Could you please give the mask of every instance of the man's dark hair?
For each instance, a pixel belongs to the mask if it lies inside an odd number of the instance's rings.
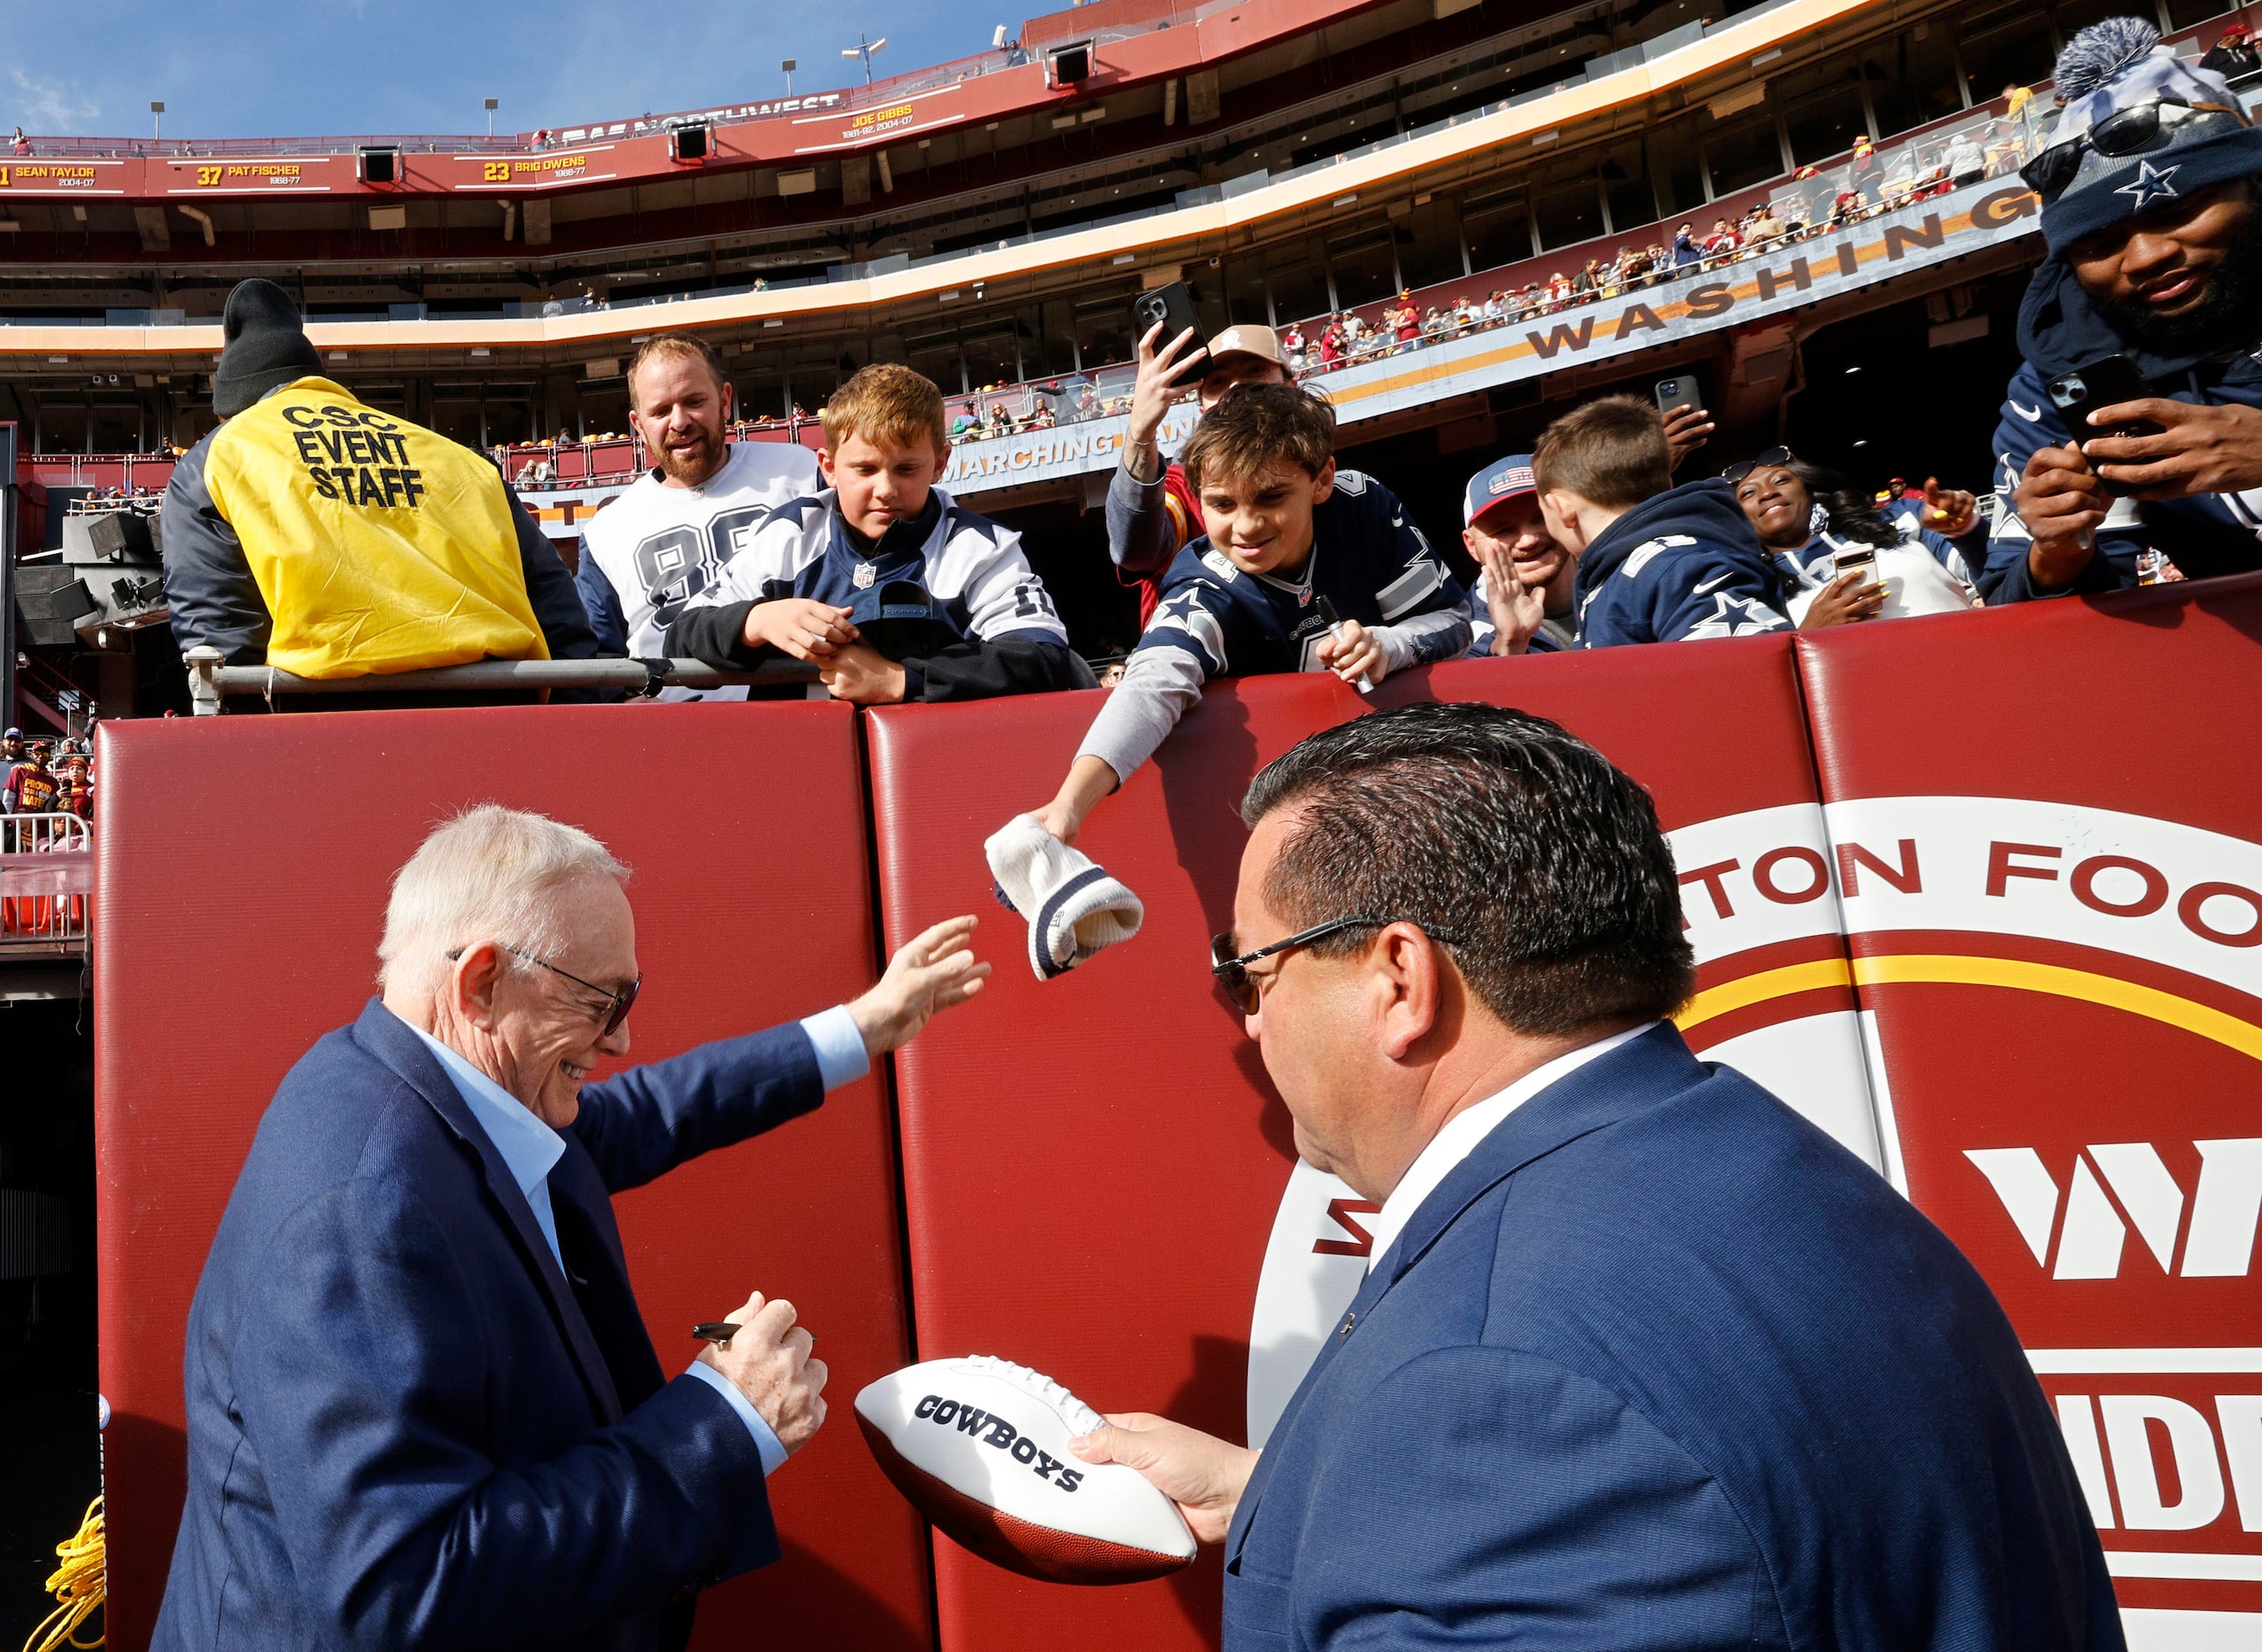
[[[1442,945],[1476,997],[1510,1029],[1532,1036],[1567,1035],[1607,1021],[1666,1017],[1687,1000],[1694,988],[1694,956],[1684,935],[1676,872],[1648,793],[1592,748],[1547,719],[1476,704],[1424,704],[1363,717],[1306,739],[1257,775],[1241,805],[1247,824],[1288,808],[1298,816],[1264,880],[1263,901],[1292,932],[1357,913],[1402,918],[1460,939]],[[1371,942],[1372,931],[1350,931],[1315,944],[1319,954],[1342,956]]]

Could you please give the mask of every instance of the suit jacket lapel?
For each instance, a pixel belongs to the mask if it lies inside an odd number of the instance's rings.
[[[553,1208],[565,1258],[576,1274],[575,1295],[606,1361],[623,1409],[633,1409],[658,1391],[665,1380],[632,1290],[616,1217],[599,1172],[578,1140],[569,1139],[567,1151],[549,1176]]]
[[[1379,1268],[1369,1272],[1349,1309],[1314,1356],[1301,1382],[1279,1417],[1238,1504],[1228,1532],[1226,1548],[1228,1567],[1237,1563],[1248,1525],[1261,1500],[1277,1454],[1269,1447],[1285,1438],[1307,1397],[1354,1330],[1388,1289],[1392,1279]]]
[[[1686,1088],[1705,1076],[1676,1028],[1665,1023],[1578,1069],[1528,1100],[1486,1137],[1420,1205],[1385,1255],[1372,1268],[1343,1321],[1322,1346],[1272,1431],[1269,1445],[1285,1439],[1310,1390],[1377,1305],[1468,1208],[1502,1181],[1556,1149]],[[1261,1458],[1238,1504],[1226,1542],[1227,1566],[1236,1565],[1277,1453],[1269,1448]]]
[[[378,999],[371,999],[353,1028],[355,1042],[421,1094],[479,1161],[488,1194],[500,1208],[530,1266],[548,1294],[567,1345],[606,1423],[619,1420],[623,1410],[610,1369],[579,1304],[514,1177],[484,1130],[479,1128],[452,1080],[421,1041]]]

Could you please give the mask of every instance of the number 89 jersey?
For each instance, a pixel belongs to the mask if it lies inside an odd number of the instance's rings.
[[[816,491],[822,485],[815,454],[802,446],[781,442],[736,442],[728,448],[725,464],[701,488],[666,486],[657,469],[648,473],[609,503],[583,530],[583,546],[618,597],[630,657],[649,659],[664,655],[667,628],[691,601],[721,582],[731,560],[750,543],[756,529],[774,508]]]

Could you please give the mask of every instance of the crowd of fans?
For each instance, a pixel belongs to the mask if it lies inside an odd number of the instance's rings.
[[[1306,377],[1343,347],[1303,328],[1142,337],[1106,514],[1110,560],[1140,595],[1142,635],[1085,756],[1046,818],[1061,834],[1142,761],[1212,676],[1323,669],[1364,682],[1431,660],[1739,636],[1918,617],[2262,567],[2262,372],[2254,350],[2262,276],[2262,139],[2219,77],[2161,50],[2150,26],[2116,18],[2083,32],[2061,61],[2054,142],[2025,165],[2050,253],[2035,274],[1995,445],[2002,461],[1988,499],[1929,479],[1869,495],[1781,446],[1718,463],[1705,410],[1613,395],[1571,408],[1520,453],[1478,467],[1464,499],[1464,546],[1479,575],[1466,589],[1382,479],[1337,467],[1332,410]],[[571,581],[498,477],[452,501],[461,521],[363,511],[355,545],[329,548],[399,610],[346,617],[277,610],[328,588],[327,576],[274,577],[304,546],[248,541],[293,518],[270,501],[238,528],[201,478],[263,473],[239,449],[304,453],[297,398],[341,405],[281,289],[253,281],[237,289],[216,388],[232,417],[177,469],[167,500],[167,587],[176,635],[240,662],[340,676],[494,656],[692,658],[735,673],[791,662],[835,698],[866,704],[1024,692],[1091,682],[1014,530],[979,516],[937,486],[952,442],[1015,420],[995,398],[953,414],[941,391],[904,366],[859,371],[821,412],[825,444],[736,442],[731,386],[711,345],[689,334],[655,334],[630,362],[631,426],[654,466],[590,521]],[[1812,226],[1765,209],[1658,266],[1587,274],[1591,289],[1739,253]],[[1512,316],[1523,296],[1499,293],[1422,315],[1403,293],[1376,331],[1387,349]],[[2157,391],[2079,413],[2081,377],[2110,357]],[[1169,409],[1192,399],[1200,420],[1179,464],[1157,446]],[[369,475],[330,471],[310,484],[382,506]],[[436,543],[465,567],[476,601],[429,578]],[[406,443],[427,434],[372,412],[365,422]],[[1024,427],[1059,418],[1052,398],[1025,403]],[[376,665],[356,653],[372,634],[399,651]],[[1098,393],[1087,379],[1058,387],[1072,406]],[[517,543],[501,552],[482,538],[509,522]]]
[[[91,822],[94,814],[94,780],[92,742],[83,736],[66,736],[59,742],[27,741],[20,728],[11,727],[0,735],[0,815],[14,818],[61,813]],[[29,852],[35,844],[0,840],[0,852]],[[36,846],[45,847],[44,837]]]

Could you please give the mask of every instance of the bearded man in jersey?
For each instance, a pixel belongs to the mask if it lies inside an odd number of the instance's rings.
[[[734,414],[734,391],[714,347],[692,334],[662,333],[639,346],[627,370],[632,425],[653,461],[652,468],[595,517],[583,532],[576,581],[597,635],[610,651],[644,660],[665,656],[667,628],[691,601],[714,585],[771,510],[821,486],[816,454],[795,442],[727,442],[724,434]],[[745,685],[698,691],[670,686],[659,697],[665,700],[747,698]]]
[[[2142,553],[2160,552],[2191,579],[2262,568],[2262,135],[2222,77],[2175,58],[2149,22],[2114,17],[2080,32],[2058,59],[2055,84],[2065,109],[2046,147],[2021,173],[2043,199],[2041,223],[2050,253],[2033,274],[2019,315],[2022,366],[2010,383],[1996,435],[1998,508],[1979,587],[1989,604],[2132,587]],[[2090,409],[2090,428],[2145,427],[2154,434],[2077,437],[2048,391],[2051,383],[2113,356],[2131,361],[2152,393]]]

